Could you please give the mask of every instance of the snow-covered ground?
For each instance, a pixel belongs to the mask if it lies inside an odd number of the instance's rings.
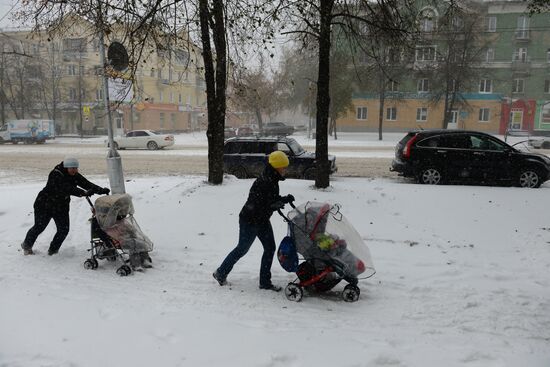
[[[306,296],[301,303],[290,302],[281,294],[257,289],[261,246],[257,241],[229,275],[230,287],[220,287],[210,275],[237,242],[238,214],[253,181],[227,177],[221,186],[207,185],[203,176],[140,178],[127,183],[127,190],[134,198],[137,220],[156,245],[152,255],[155,268],[123,278],[116,276],[113,263],[101,263],[97,270],[85,270],[82,265],[88,254],[90,211],[85,199],[74,198],[71,204],[71,231],[57,256],[47,257],[46,250],[55,230],[53,224],[37,239],[35,256],[23,256],[18,246],[33,222],[32,202],[44,183],[41,178],[30,184],[0,184],[0,366],[19,367],[48,366],[328,366],[487,367],[550,367],[550,225],[548,221],[550,182],[535,190],[470,186],[425,186],[381,180],[335,178],[329,190],[313,190],[308,181],[290,180],[281,183],[281,194],[293,193],[298,202],[317,200],[342,203],[342,210],[368,244],[378,273],[360,284],[362,295],[357,303],[345,303],[338,298],[343,284],[323,296]],[[273,262],[273,282],[283,286],[294,278]],[[277,241],[286,234],[285,222],[275,213],[272,220]],[[98,179],[97,184],[107,185],[106,179]]]

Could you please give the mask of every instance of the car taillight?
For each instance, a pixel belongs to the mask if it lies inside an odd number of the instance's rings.
[[[404,157],[402,158],[410,158],[412,146],[417,139],[418,137],[418,135],[416,135],[410,139],[406,144],[403,150],[402,156]]]

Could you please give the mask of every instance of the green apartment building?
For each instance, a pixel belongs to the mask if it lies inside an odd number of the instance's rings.
[[[445,2],[419,2],[418,11],[420,41],[416,44],[414,55],[409,55],[406,65],[407,72],[401,74],[400,79],[387,84],[383,126],[386,131],[398,131],[416,128],[441,128],[445,119],[447,128],[471,129],[503,134],[508,130],[527,131],[532,134],[550,135],[550,13],[528,15],[526,2],[520,1],[488,1],[462,1],[463,14],[449,19],[443,19]],[[470,61],[471,66],[463,71],[470,74],[458,87],[452,86],[460,97],[452,110],[445,107],[445,98],[434,101],[435,87],[445,69],[441,67],[453,54],[453,49],[460,47],[466,37],[476,38],[466,51],[475,55],[475,62]],[[350,131],[365,131],[378,129],[380,104],[378,91],[362,90],[354,94],[352,111],[338,122],[340,129]],[[473,19],[475,23],[467,30],[465,24]],[[449,34],[456,31],[455,39],[448,40]],[[400,98],[391,98],[397,94]]]

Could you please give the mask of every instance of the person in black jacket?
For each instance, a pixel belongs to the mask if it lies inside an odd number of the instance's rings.
[[[294,202],[294,198],[291,194],[284,197],[279,196],[279,181],[283,181],[289,162],[287,155],[281,151],[275,151],[269,155],[269,162],[262,173],[254,182],[250,190],[248,198],[239,215],[239,241],[237,245],[227,256],[218,269],[212,274],[221,286],[227,284],[226,279],[236,262],[247,253],[257,236],[260,240],[264,249],[261,261],[259,285],[260,289],[280,291],[281,287],[273,285],[271,281],[271,267],[275,250],[275,242],[270,217],[275,210],[283,208],[285,203]]]
[[[53,255],[57,253],[69,231],[69,219],[70,195],[81,197],[96,194],[107,194],[111,191],[107,188],[102,188],[90,182],[78,172],[79,163],[76,158],[65,158],[64,161],[57,165],[49,174],[46,186],[40,191],[34,203],[34,216],[35,222],[33,227],[28,231],[25,239],[21,246],[25,255],[34,255],[32,248],[37,238],[45,229],[52,218],[56,225],[57,231],[48,249],[48,255]]]

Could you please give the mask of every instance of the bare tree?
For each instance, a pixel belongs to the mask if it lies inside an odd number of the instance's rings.
[[[361,34],[360,30],[367,28],[373,37],[377,37],[381,34],[396,41],[400,39],[411,27],[410,9],[412,8],[412,1],[406,0],[381,0],[375,1],[361,0],[357,1],[337,0],[310,0],[306,1],[288,1],[276,14],[278,19],[282,18],[287,23],[291,24],[291,30],[283,32],[289,34],[294,34],[307,44],[312,38],[316,41],[318,52],[317,98],[316,107],[317,111],[316,122],[317,133],[316,138],[316,154],[317,168],[315,184],[319,189],[329,186],[330,164],[328,160],[328,123],[330,108],[330,59],[332,43],[332,27],[339,27],[349,40],[356,39]]]
[[[464,95],[465,91],[474,89],[479,80],[481,70],[480,65],[486,44],[481,40],[483,20],[477,5],[469,1],[452,1],[439,19],[437,29],[432,34],[428,35],[430,44],[436,43],[435,53],[435,61],[420,65],[418,71],[427,77],[430,83],[430,99],[432,104],[438,104],[443,101],[444,107],[441,125],[443,129],[447,128],[453,112],[457,107],[468,108],[469,104]]]

